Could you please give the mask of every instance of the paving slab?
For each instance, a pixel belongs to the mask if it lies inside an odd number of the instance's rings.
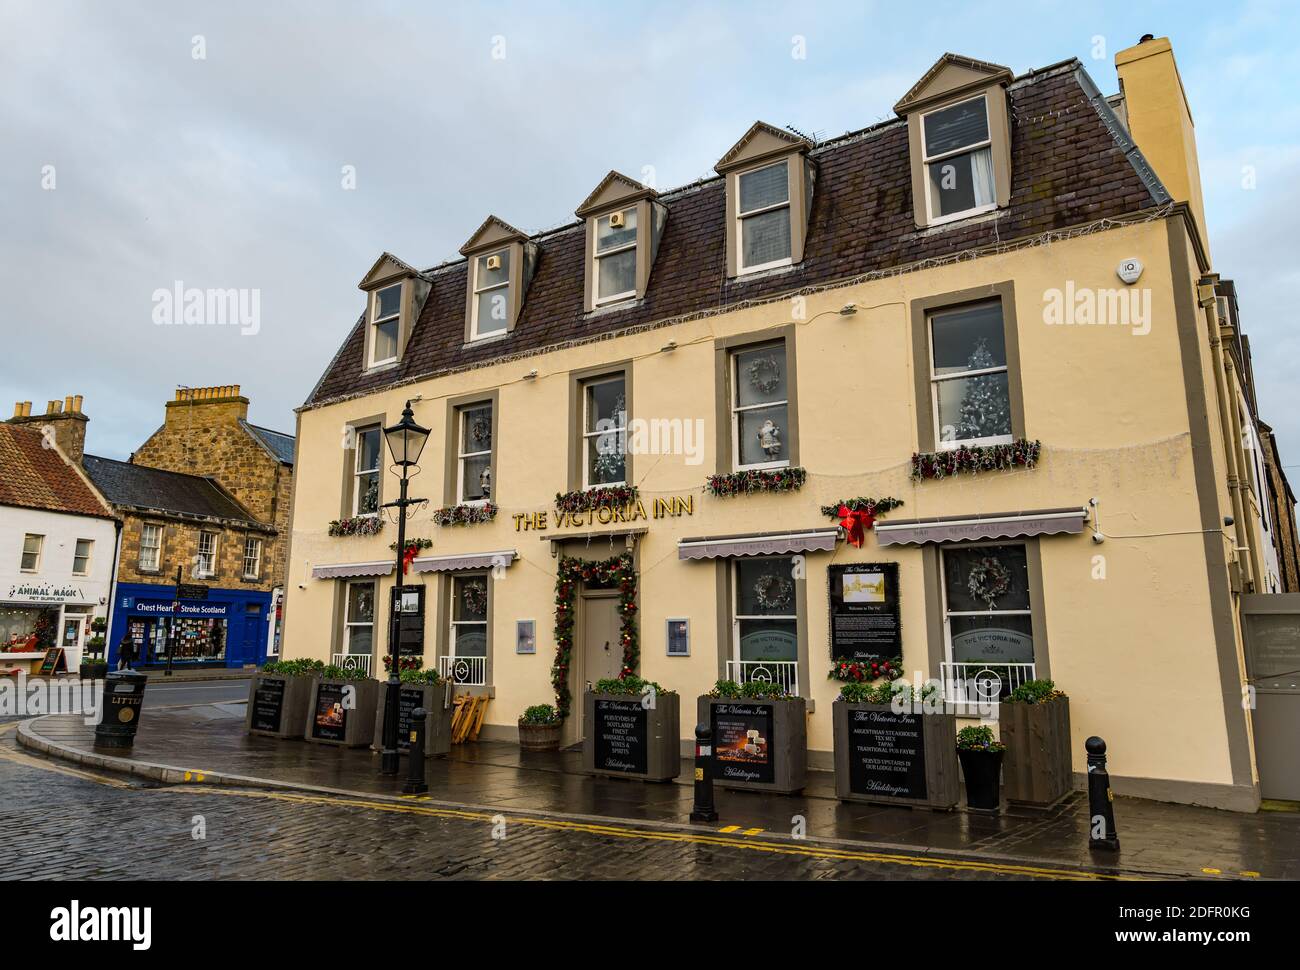
[[[1300,879],[1300,814],[1284,812],[1243,814],[1117,796],[1114,809],[1122,848],[1119,853],[1089,852],[1087,798],[1078,792],[1049,812],[1006,809],[998,816],[846,803],[836,800],[832,773],[811,770],[805,792],[794,796],[717,789],[719,820],[711,829],[735,826],[763,838],[791,839],[800,824],[807,839],[897,852],[958,854],[989,859],[1009,859],[1107,872],[1178,878]],[[379,775],[379,756],[367,749],[348,749],[247,735],[240,705],[223,703],[146,711],[132,751],[94,749],[92,728],[79,715],[51,714],[20,724],[19,743],[50,755],[167,784],[205,783],[397,799],[404,779]],[[686,827],[693,800],[693,764],[686,758],[678,781],[657,784],[584,775],[579,752],[523,752],[514,744],[482,741],[454,746],[450,755],[427,762],[429,797],[440,804],[481,811],[504,810],[578,818]]]

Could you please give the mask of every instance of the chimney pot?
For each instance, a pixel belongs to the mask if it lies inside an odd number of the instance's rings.
[[[76,413],[81,413],[83,405],[83,396],[78,394],[74,396],[74,409]]]
[[[1150,41],[1154,39],[1154,35],[1149,33],[1140,36],[1139,43],[1145,43]]]

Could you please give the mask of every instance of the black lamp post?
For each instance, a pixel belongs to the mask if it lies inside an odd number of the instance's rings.
[[[415,423],[409,399],[399,421],[383,431],[393,462],[401,468],[400,495],[396,501],[385,504],[385,508],[396,508],[398,529],[396,560],[396,583],[390,611],[389,644],[391,663],[386,689],[386,700],[382,742],[381,774],[398,775],[400,762],[398,747],[398,711],[400,700],[399,612],[403,589],[403,562],[405,550],[405,525],[407,508],[424,500],[407,498],[408,478],[411,468],[418,468],[418,460],[430,434],[430,430]]]

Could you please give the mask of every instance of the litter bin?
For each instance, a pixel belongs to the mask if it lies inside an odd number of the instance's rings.
[[[129,669],[109,673],[106,678],[100,709],[101,717],[95,728],[95,746],[108,748],[131,748],[138,726],[144,693],[148,678],[143,674]]]

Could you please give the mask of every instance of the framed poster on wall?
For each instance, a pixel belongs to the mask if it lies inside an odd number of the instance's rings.
[[[830,631],[830,656],[832,660],[867,661],[880,658],[891,659],[902,655],[898,564],[892,563],[861,563],[833,565],[828,568]]]

